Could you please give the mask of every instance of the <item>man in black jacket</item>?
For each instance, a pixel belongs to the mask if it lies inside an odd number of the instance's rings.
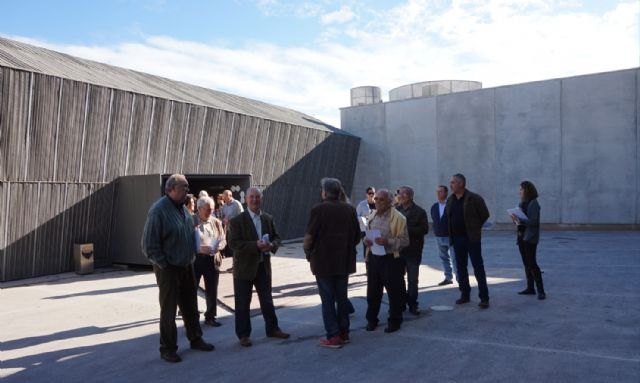
[[[469,257],[473,266],[474,274],[478,284],[480,302],[478,307],[485,309],[489,307],[489,298],[488,289],[481,249],[481,234],[482,226],[489,217],[489,212],[482,197],[466,189],[466,178],[459,173],[452,176],[450,182],[452,194],[447,200],[446,211],[448,221],[450,241],[454,248],[457,265],[459,288],[462,296],[457,300],[456,305],[470,302],[470,288],[467,267]]]
[[[414,192],[412,188],[408,186],[403,186],[398,189],[397,198],[399,203],[396,209],[405,216],[410,241],[409,245],[401,250],[400,254],[405,262],[405,268],[407,276],[406,297],[406,302],[409,307],[409,312],[415,315],[419,315],[418,302],[418,291],[419,269],[421,262],[425,236],[428,232],[428,221],[426,211],[413,202]]]

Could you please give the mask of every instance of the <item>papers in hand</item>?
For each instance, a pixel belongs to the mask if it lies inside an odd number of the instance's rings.
[[[269,239],[269,234],[267,233],[268,234],[264,234],[261,239],[263,241],[268,243],[270,242]]]
[[[366,238],[372,242],[371,251],[374,255],[381,256],[385,255],[386,253],[384,246],[376,244],[375,242],[375,238],[381,237],[381,234],[380,230],[376,229],[371,229],[373,230],[366,230]]]
[[[511,215],[515,215],[519,220],[525,221],[529,219],[527,217],[520,207],[514,207],[516,208],[508,209],[507,208],[507,212]]]

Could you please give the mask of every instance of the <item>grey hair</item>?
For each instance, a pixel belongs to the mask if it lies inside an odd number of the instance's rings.
[[[399,189],[401,189],[405,190],[411,199],[413,200],[414,196],[414,190],[410,186],[404,185],[402,187],[401,185]]]
[[[342,189],[341,183],[338,179],[326,177],[321,179],[321,183],[322,189],[325,193],[326,198],[330,200],[339,200]]]
[[[198,195],[199,198],[204,197],[208,197],[209,195],[207,191],[205,190],[201,190]]]
[[[203,197],[200,197],[197,201],[197,209],[199,209],[206,205],[207,204],[213,209],[215,209],[215,203],[211,197],[207,196]]]
[[[248,188],[245,195],[247,196],[252,192],[257,192],[260,197],[262,198],[263,194],[261,190],[259,188],[255,187],[252,187]]]
[[[165,192],[168,192],[174,189],[176,185],[180,180],[185,180],[186,182],[186,177],[182,174],[172,174],[167,180],[165,184]]]
[[[378,194],[382,194],[386,195],[386,197],[389,201],[393,201],[393,195],[388,189],[382,188],[383,189],[378,189],[376,193]]]

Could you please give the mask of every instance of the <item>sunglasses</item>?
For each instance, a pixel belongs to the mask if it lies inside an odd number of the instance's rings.
[[[367,194],[369,195],[373,195],[376,193],[372,192],[368,192]]]

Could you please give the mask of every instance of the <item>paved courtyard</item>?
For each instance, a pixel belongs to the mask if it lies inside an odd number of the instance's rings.
[[[443,312],[428,309],[437,305],[453,306],[458,294],[456,285],[436,286],[443,278],[433,236],[428,235],[421,268],[420,303],[424,313],[418,317],[407,315],[401,331],[385,335],[381,325],[376,332],[366,332],[364,314],[366,309],[364,264],[359,254],[358,272],[351,278],[350,296],[357,310],[352,317],[352,343],[336,351],[316,346],[323,333],[319,297],[300,243],[287,243],[273,259],[275,304],[282,329],[293,334],[285,341],[265,338],[263,322],[257,310],[253,319],[253,348],[240,348],[233,330],[233,294],[230,273],[221,275],[219,317],[223,327],[204,327],[204,338],[217,346],[212,354],[189,350],[183,329],[179,327],[181,364],[172,365],[160,360],[158,350],[158,307],[156,281],[150,270],[98,270],[93,274],[82,276],[71,273],[1,284],[0,375],[4,382],[127,382],[153,381],[182,382],[212,381],[221,382],[513,382],[537,381],[552,382],[640,382],[640,231],[544,231],[538,252],[548,297],[545,301],[515,294],[524,287],[522,266],[512,231],[489,231],[484,234],[483,250],[491,298],[491,309],[479,311],[473,276],[472,303]],[[384,305],[380,317],[383,325],[386,310]],[[200,293],[199,304],[204,305],[204,296]]]

